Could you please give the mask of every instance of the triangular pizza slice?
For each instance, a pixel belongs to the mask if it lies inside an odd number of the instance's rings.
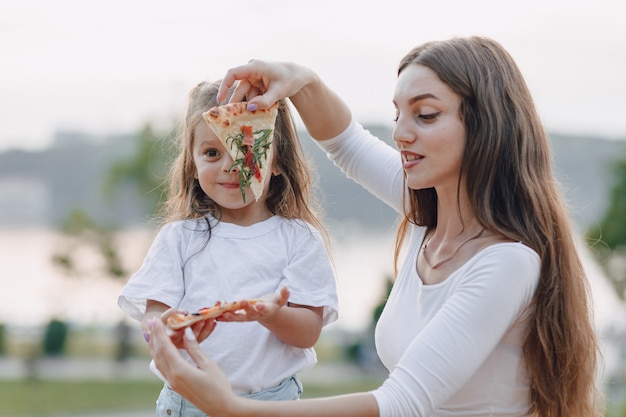
[[[269,162],[272,149],[271,145],[273,138],[275,123],[278,111],[278,102],[268,109],[252,111],[246,110],[247,102],[239,102],[214,107],[203,113],[203,117],[211,129],[218,137],[234,161],[230,169],[239,168],[239,183],[244,203],[245,199],[245,188],[249,185],[257,202],[261,196],[265,179],[270,170]]]

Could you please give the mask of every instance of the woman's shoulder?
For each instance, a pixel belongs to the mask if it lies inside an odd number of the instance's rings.
[[[487,245],[478,252],[479,255],[488,256],[502,256],[506,258],[510,257],[515,258],[525,259],[536,264],[540,262],[540,257],[536,251],[522,242],[506,241],[499,241]]]
[[[504,276],[513,277],[520,281],[525,281],[529,284],[534,285],[539,279],[541,264],[541,260],[537,252],[528,246],[521,242],[498,242],[486,246],[479,251],[467,264],[468,268],[475,271],[482,272],[491,272],[483,275],[498,277]]]

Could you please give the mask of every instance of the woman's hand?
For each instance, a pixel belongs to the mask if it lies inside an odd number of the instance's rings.
[[[236,400],[228,380],[215,363],[208,359],[201,350],[192,328],[186,328],[182,339],[183,347],[189,354],[196,366],[190,363],[183,358],[166,332],[163,322],[157,319],[153,319],[148,322],[150,352],[157,368],[167,380],[172,389],[188,399],[204,412],[210,415],[223,415]]]
[[[217,97],[219,104],[224,101],[230,88],[236,85],[230,102],[241,102],[245,97],[249,103],[247,110],[266,109],[279,100],[289,98],[297,110],[308,131],[315,140],[325,140],[335,137],[345,130],[349,124],[352,117],[349,109],[342,99],[326,86],[316,73],[310,69],[291,63],[278,63],[256,60],[252,60],[248,64],[229,69],[220,86]]]
[[[316,79],[315,73],[309,69],[292,63],[273,63],[257,60],[251,60],[248,64],[228,70],[218,91],[217,102],[223,102],[229,89],[238,83],[229,102],[241,102],[246,98],[250,105],[260,109],[266,109],[279,100],[296,95],[306,85]]]

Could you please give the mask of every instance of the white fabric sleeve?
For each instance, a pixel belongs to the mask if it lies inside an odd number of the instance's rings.
[[[139,270],[132,275],[118,298],[118,306],[131,317],[140,321],[145,313],[146,301],[149,299],[161,302],[171,307],[177,307],[178,302],[184,296],[184,284],[183,273],[181,239],[178,234],[179,230],[174,222],[165,226],[160,230],[153,242]]]
[[[462,277],[456,289],[433,318],[414,339],[402,356],[396,367],[381,387],[372,392],[377,400],[381,417],[429,416],[437,410],[472,377],[512,326],[526,310],[532,299],[539,277],[540,262],[536,253],[524,246],[513,250],[504,252],[487,248],[485,256],[480,256],[480,264]]]
[[[284,283],[290,291],[289,302],[318,307],[324,307],[323,316],[323,324],[327,325],[337,320],[339,309],[334,270],[324,242],[319,232],[310,225],[295,229],[295,234],[289,257],[289,263],[283,271]]]
[[[348,176],[395,210],[401,213],[402,195],[405,189],[403,182],[403,171],[400,155],[398,151],[366,130],[357,122],[352,120],[347,129],[335,138],[316,142],[327,154],[328,158]]]

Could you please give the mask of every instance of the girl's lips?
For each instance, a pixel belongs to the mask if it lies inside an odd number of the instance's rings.
[[[226,188],[234,188],[239,189],[239,183],[237,182],[223,182],[225,183],[220,183],[220,185]]]

